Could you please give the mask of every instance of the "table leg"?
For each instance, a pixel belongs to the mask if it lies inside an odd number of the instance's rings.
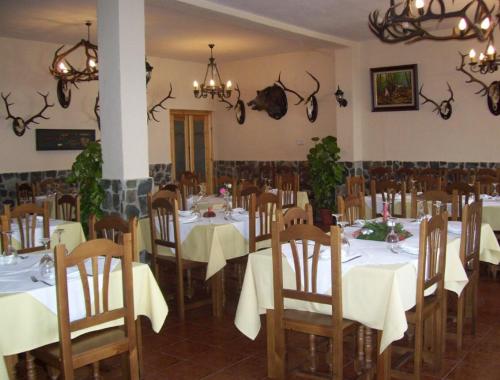
[[[36,373],[35,368],[34,357],[28,350],[26,353],[26,364],[27,376],[28,380],[35,380],[36,378]]]
[[[266,316],[266,321],[267,343],[267,355],[268,377],[271,378],[276,378],[276,374],[275,365],[276,367],[275,358],[275,351],[274,328],[275,328],[274,321],[274,310],[270,309],[267,309]]]
[[[214,317],[222,317],[223,313],[223,283],[222,270],[216,273],[211,277],[212,299],[212,309]]]
[[[383,352],[378,354],[377,363],[377,380],[385,380],[391,378],[390,374],[391,370],[391,345],[389,345]],[[380,344],[382,335],[382,331],[378,330],[377,333],[378,337],[377,338],[378,342],[377,349],[379,351]]]
[[[18,355],[16,354],[14,355],[4,356],[4,360],[7,370],[9,378],[9,380],[15,380],[16,378],[16,365],[18,361]]]

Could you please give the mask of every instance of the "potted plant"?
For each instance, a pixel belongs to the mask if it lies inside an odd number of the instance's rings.
[[[332,213],[335,208],[336,196],[335,192],[336,186],[341,185],[344,179],[344,169],[342,165],[338,163],[340,156],[340,149],[337,144],[337,139],[332,136],[327,136],[321,139],[317,137],[311,139],[316,143],[309,151],[307,158],[308,160],[310,177],[314,200],[315,207],[318,211],[322,221],[323,225],[332,225]]]
[[[96,142],[90,142],[87,146],[76,158],[72,166],[71,172],[66,182],[78,185],[81,201],[81,221],[85,232],[88,232],[88,219],[91,214],[95,214],[98,219],[102,214],[101,205],[104,199],[105,195],[101,182],[102,176],[102,156],[101,145]]]

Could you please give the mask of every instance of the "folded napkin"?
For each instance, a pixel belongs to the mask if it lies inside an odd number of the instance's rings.
[[[231,218],[236,221],[241,221],[248,220],[249,216],[248,212],[234,212],[234,209],[233,212],[231,214]]]
[[[193,215],[193,212],[190,210],[179,210],[178,212],[181,217],[189,217]]]
[[[462,228],[461,222],[450,221],[449,223],[448,221],[448,232],[451,233],[459,235],[461,234],[461,226]]]
[[[232,211],[234,213],[246,213],[244,212],[248,213],[247,212],[244,208],[236,207],[238,208],[233,208]]]

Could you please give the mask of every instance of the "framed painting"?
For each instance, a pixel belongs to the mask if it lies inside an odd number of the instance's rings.
[[[407,65],[375,68],[370,69],[372,97],[372,112],[418,110],[419,108],[418,85],[418,72],[416,63],[411,65]]]

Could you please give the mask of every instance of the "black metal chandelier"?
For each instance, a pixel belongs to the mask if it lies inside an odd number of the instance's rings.
[[[446,0],[429,0],[427,5],[425,0],[403,0],[399,2],[391,0],[389,8],[382,18],[378,9],[369,14],[369,29],[382,41],[388,43],[395,43],[404,42],[409,43],[424,40],[434,40],[438,41],[476,39],[480,41],[488,41],[496,25],[494,10],[495,6],[489,7],[484,0],[471,0],[466,5],[459,9],[448,10],[445,4]],[[454,26],[450,28],[437,28],[438,24],[446,21],[452,21]]]
[[[213,100],[215,95],[221,99],[226,99],[231,96],[232,84],[230,80],[228,80],[225,85],[221,78],[217,65],[213,56],[213,49],[215,45],[212,43],[208,45],[210,49],[210,56],[203,82],[200,85],[196,79],[193,83],[193,90],[195,98],[207,98],[209,94]]]
[[[469,68],[472,72],[484,74],[493,73],[498,70],[498,68],[500,65],[500,57],[497,56],[496,51],[493,40],[492,38],[488,43],[487,48],[485,52],[480,52],[478,56],[474,49],[470,49],[469,56]]]

